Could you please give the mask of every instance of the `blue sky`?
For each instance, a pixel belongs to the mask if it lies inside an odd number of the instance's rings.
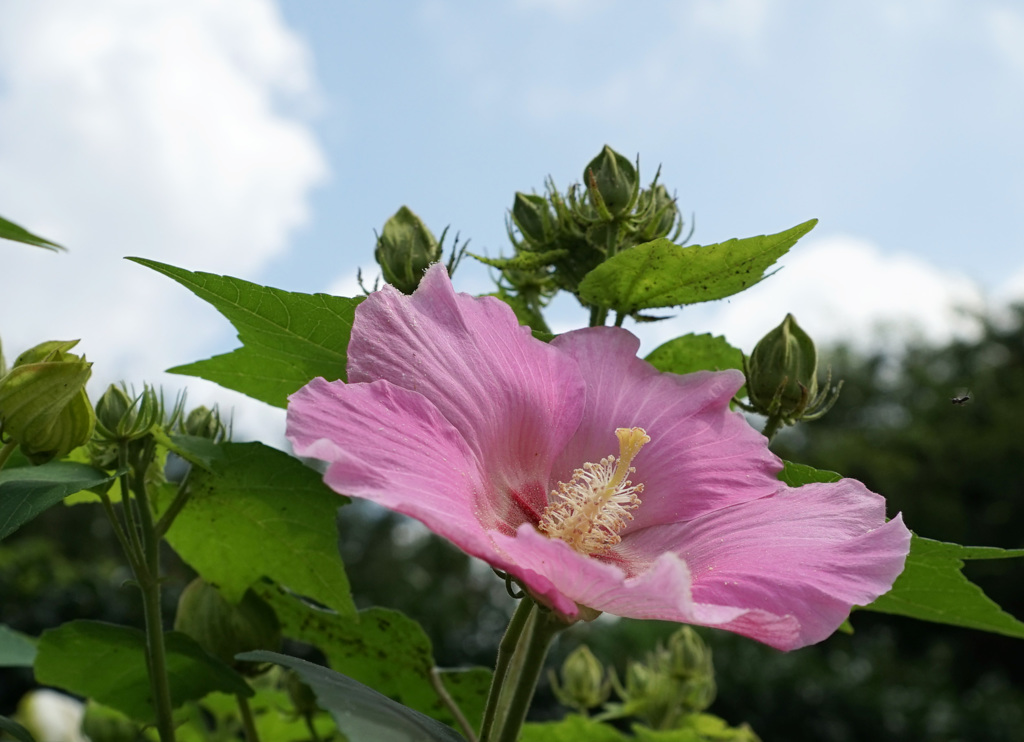
[[[417,211],[437,234],[447,225],[492,256],[506,249],[504,215],[516,190],[540,189],[548,174],[564,189],[605,142],[640,162],[645,179],[658,167],[685,214],[696,214],[696,244],[777,231],[816,216],[820,225],[782,260],[783,270],[740,298],[683,311],[674,321],[642,330],[646,348],[684,331],[723,332],[744,349],[790,311],[819,338],[897,344],[912,330],[936,341],[971,330],[954,308],[993,306],[1024,294],[1024,12],[1018,4],[980,0],[801,3],[778,0],[717,0],[631,3],[621,0],[519,0],[497,4],[436,0],[385,3],[249,0],[94,0],[9,0],[0,7],[0,213],[69,246],[65,256],[0,243],[0,336],[10,356],[45,338],[81,337],[100,379],[171,381],[160,370],[234,347],[231,329],[197,300],[165,279],[120,259],[136,254],[193,269],[226,273],[292,290],[352,292],[356,267],[372,270],[373,233],[403,203]],[[487,272],[468,264],[455,278],[464,290],[486,291]],[[553,322],[562,330],[581,320],[569,301],[555,307]],[[216,391],[190,384],[201,400]]]

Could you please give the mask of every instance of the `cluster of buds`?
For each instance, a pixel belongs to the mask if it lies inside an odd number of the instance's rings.
[[[17,444],[30,463],[37,465],[65,456],[72,450],[88,442],[93,432],[95,416],[84,388],[91,374],[91,365],[84,357],[69,352],[79,341],[45,341],[22,353],[9,370],[0,353],[0,440],[4,445]]]
[[[593,709],[604,706],[595,719],[606,720],[635,717],[654,729],[664,730],[678,728],[706,709],[714,699],[716,691],[711,651],[693,628],[682,625],[663,645],[659,645],[640,662],[635,660],[627,665],[624,680],[620,681],[614,670],[608,671],[586,646],[580,646],[566,657],[557,676],[552,672],[549,676],[552,689],[560,703],[585,715]],[[613,688],[622,703],[606,703]],[[732,730],[722,727],[728,732],[747,733],[742,729]],[[752,739],[742,735],[734,739]]]
[[[749,411],[764,415],[769,419],[765,434],[770,438],[779,427],[817,419],[826,414],[838,398],[842,382],[832,388],[830,369],[825,384],[819,391],[817,376],[817,352],[814,342],[798,325],[791,314],[787,314],[782,323],[758,342],[750,356],[743,359],[749,405],[741,405]]]
[[[118,459],[120,447],[145,448],[151,444],[153,435],[159,429],[168,434],[181,433],[219,443],[229,437],[229,427],[224,422],[217,408],[197,407],[186,414],[184,395],[179,395],[172,406],[166,406],[162,392],[146,383],[139,394],[122,384],[110,384],[96,404],[96,428],[89,449],[91,463],[100,468],[110,468]]]
[[[438,240],[420,218],[406,206],[402,206],[386,223],[377,238],[374,257],[380,267],[384,281],[406,294],[410,294],[417,288],[427,267],[442,259],[447,227]],[[465,250],[467,242],[459,250],[457,237],[447,265],[449,276],[453,273]]]
[[[507,230],[515,252],[511,258],[477,258],[501,271],[501,294],[521,299],[537,313],[559,289],[578,295],[579,283],[587,273],[612,256],[637,245],[664,237],[677,241],[684,226],[675,199],[658,180],[658,173],[647,188],[640,188],[639,166],[606,145],[584,170],[583,183],[571,185],[564,196],[548,178],[545,195],[517,193],[507,219]]]
[[[687,716],[704,711],[713,702],[716,692],[711,650],[690,626],[682,626],[669,639],[667,646],[660,645],[641,662],[630,662],[627,667],[624,684],[613,673],[612,683],[623,702],[618,708],[619,713],[639,717],[654,729],[671,729]]]

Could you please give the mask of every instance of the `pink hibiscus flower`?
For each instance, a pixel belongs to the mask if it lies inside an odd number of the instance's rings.
[[[324,481],[339,493],[367,499],[413,517],[466,552],[513,576],[538,600],[571,619],[603,611],[627,617],[667,620],[723,628],[787,651],[823,640],[839,626],[853,605],[866,605],[888,590],[903,568],[911,536],[899,516],[886,523],[884,499],[853,480],[791,488],[776,479],[782,463],[768,450],[767,441],[728,405],[745,380],[739,371],[663,374],[635,356],[640,342],[626,330],[605,326],[561,334],[549,344],[536,340],[501,300],[456,294],[442,265],[433,265],[412,297],[387,287],[371,295],[357,310],[349,347],[348,383],[315,379],[289,399],[287,434],[298,454],[329,462]]]

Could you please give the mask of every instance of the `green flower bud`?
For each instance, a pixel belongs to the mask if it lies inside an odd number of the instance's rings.
[[[691,626],[683,626],[670,637],[664,656],[664,666],[669,675],[680,684],[680,702],[688,713],[701,711],[711,705],[716,693],[711,650]]]
[[[123,386],[111,384],[98,401],[96,407],[98,437],[107,443],[126,442],[139,439],[147,435],[162,421],[163,413],[162,404],[154,388],[148,385],[144,386],[142,393],[134,397],[130,396]]]
[[[549,206],[547,199],[540,195],[517,192],[511,214],[513,221],[527,241],[539,246],[544,245],[550,241],[554,234],[555,228],[555,218]]]
[[[616,689],[625,702],[625,707],[633,715],[642,719],[653,728],[663,728],[666,719],[673,716],[678,706],[679,690],[678,684],[666,673],[655,667],[637,662],[632,662],[627,666],[625,686]]]
[[[669,637],[667,646],[666,667],[674,678],[685,680],[700,676],[713,675],[712,653],[710,649],[695,630],[691,627],[684,625]]]
[[[216,588],[200,578],[195,578],[180,595],[173,628],[190,636],[207,651],[244,674],[255,675],[261,670],[255,663],[236,661],[235,654],[256,650],[278,651],[282,636],[280,623],[273,608],[251,590],[247,590],[242,599],[237,605],[230,604]]]
[[[791,314],[787,314],[782,323],[766,335],[755,347],[747,362],[747,387],[750,400],[755,409],[769,415],[778,414],[784,419],[799,419],[817,393],[817,353],[813,341],[798,325]]]
[[[3,439],[18,443],[22,452],[31,463],[37,465],[66,455],[73,449],[86,443],[91,437],[95,420],[84,386],[91,374],[91,364],[84,358],[68,352],[79,341],[50,341],[36,346],[20,355],[11,369],[0,378],[0,429]]]
[[[604,703],[610,694],[610,683],[606,677],[603,665],[585,645],[581,645],[566,657],[561,668],[561,684],[553,673],[549,675],[553,691],[560,703],[583,713]]]
[[[638,198],[637,213],[644,215],[639,229],[642,240],[649,241],[667,236],[673,232],[679,222],[679,214],[676,201],[662,184],[656,184],[653,188],[643,191]]]
[[[442,248],[434,236],[417,215],[403,205],[385,224],[376,244],[375,258],[380,266],[385,281],[406,294],[411,294],[419,284],[424,272],[429,265],[442,259]]]
[[[603,217],[602,209],[606,210],[611,217],[619,217],[627,213],[635,204],[639,190],[639,178],[635,166],[626,158],[605,144],[600,154],[590,162],[584,172],[583,182],[598,211]]]
[[[183,425],[184,431],[187,435],[205,438],[218,442],[226,436],[226,427],[220,417],[219,410],[215,407],[211,409],[201,406],[192,410],[187,416]]]

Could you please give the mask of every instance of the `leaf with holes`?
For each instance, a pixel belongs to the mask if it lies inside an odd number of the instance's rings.
[[[631,314],[646,309],[691,304],[725,298],[746,289],[762,280],[767,269],[815,226],[818,220],[811,220],[778,234],[731,240],[713,245],[683,247],[663,238],[628,249],[608,259],[585,276],[579,285],[580,299],[588,305],[608,307],[622,314]]]
[[[330,666],[390,697],[396,698],[405,705],[451,725],[455,720],[441,702],[432,684],[434,662],[430,640],[418,623],[398,611],[377,607],[360,611],[356,617],[343,616],[311,606],[275,586],[260,584],[255,591],[274,608],[281,622],[284,635],[313,645],[323,651]],[[479,726],[490,683],[491,671],[482,668],[439,671],[439,678],[473,726]]]

